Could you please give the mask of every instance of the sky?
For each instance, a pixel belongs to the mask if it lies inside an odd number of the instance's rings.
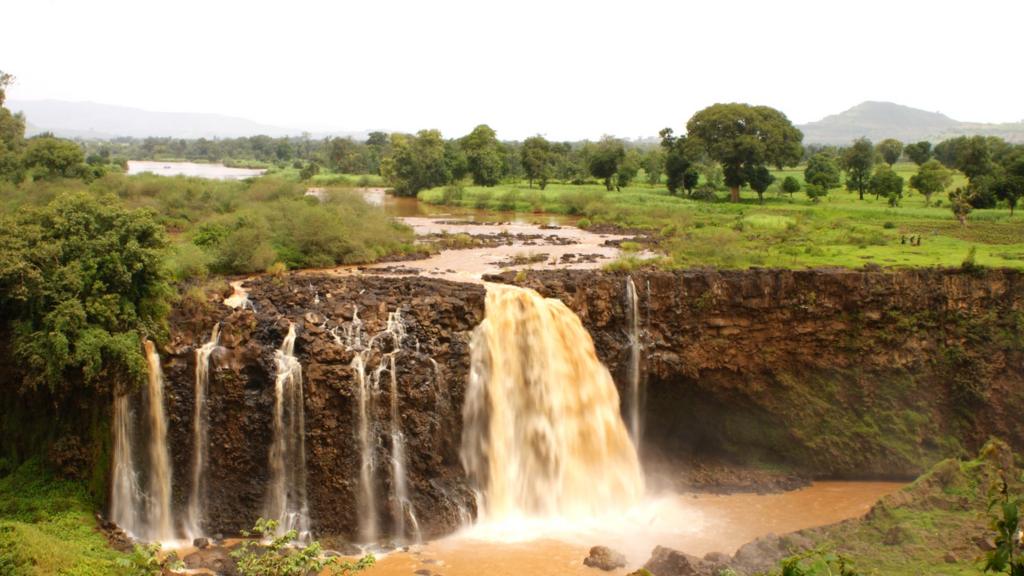
[[[1024,76],[1020,72],[1020,38],[1024,4],[1019,0],[928,1],[822,0],[582,1],[534,0],[456,1],[173,0],[92,1],[12,0],[1,5],[0,68],[18,77],[8,98],[89,101],[171,112],[214,112],[311,132],[376,129],[399,131],[438,128],[447,136],[460,136],[482,122],[491,125],[502,139],[518,139],[538,133],[557,140],[597,138],[605,133],[628,138],[655,136],[666,125],[680,131],[693,112],[716,102],[734,101],[774,106],[798,123],[816,120],[867,100],[885,100],[946,114],[958,120],[997,122],[1024,120]]]

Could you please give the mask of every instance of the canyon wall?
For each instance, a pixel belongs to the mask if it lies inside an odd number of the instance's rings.
[[[691,270],[674,272],[644,271],[632,274],[639,296],[648,457],[674,461],[684,483],[700,485],[700,478],[686,478],[687,470],[702,462],[713,461],[794,472],[811,477],[868,478],[911,478],[945,455],[968,455],[992,435],[1004,438],[1018,449],[1024,448],[1024,435],[1015,421],[1024,408],[1024,278],[1016,271],[902,270],[895,271],[832,269],[798,271],[753,269],[744,271]],[[500,275],[491,280],[517,283],[560,299],[575,310],[595,339],[598,351],[622,387],[628,364],[625,274],[567,271]]]

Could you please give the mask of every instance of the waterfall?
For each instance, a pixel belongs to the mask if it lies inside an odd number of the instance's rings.
[[[133,458],[131,415],[129,405],[129,398],[127,394],[116,394],[113,403],[113,444],[110,513],[110,519],[129,535],[139,535],[141,526],[138,513],[141,495]]]
[[[358,385],[358,434],[361,461],[360,468],[359,491],[357,495],[357,504],[360,539],[366,543],[376,542],[377,537],[377,523],[376,496],[374,482],[374,457],[373,440],[371,436],[372,393],[369,386],[363,354],[358,354],[353,358],[351,366]]]
[[[208,413],[206,404],[209,381],[209,369],[210,357],[219,344],[219,323],[213,326],[210,340],[195,350],[195,388],[194,393],[192,481],[186,513],[185,526],[186,536],[190,540],[202,535],[203,509],[205,494],[205,469],[208,446]]]
[[[404,437],[401,427],[397,377],[396,357],[402,349],[402,344],[406,337],[405,325],[398,309],[389,315],[387,326],[385,333],[392,338],[392,351],[387,354],[389,364],[391,412],[391,434],[392,452],[391,457],[393,493],[397,507],[394,514],[394,533],[400,538],[406,538],[406,518],[408,517],[414,540],[420,541],[419,526],[409,497],[407,476],[405,468],[406,464]]]
[[[148,493],[146,522],[140,536],[148,540],[167,541],[174,539],[174,533],[171,512],[171,494],[172,472],[167,441],[167,423],[164,402],[164,391],[162,371],[159,356],[152,341],[146,340],[144,344],[149,368],[147,393],[149,440],[149,470],[147,488]]]
[[[275,402],[273,424],[273,439],[269,452],[270,480],[265,517],[279,521],[278,532],[282,534],[290,530],[297,530],[300,540],[308,540],[310,536],[306,480],[304,403],[303,397],[301,364],[294,355],[294,345],[296,336],[294,324],[290,323],[287,334],[279,350],[275,352],[276,371],[275,384]]]
[[[587,517],[633,504],[643,496],[644,484],[635,447],[622,420],[618,394],[610,374],[597,358],[592,339],[573,312],[558,300],[545,299],[532,290],[506,286],[488,286],[485,320],[475,329],[471,344],[471,367],[463,414],[462,461],[468,475],[481,494],[480,516],[486,520],[502,520],[520,517]]]
[[[358,434],[361,462],[357,504],[360,539],[366,543],[375,542],[379,536],[376,485],[376,468],[375,447],[377,440],[374,434],[374,393],[380,390],[383,376],[387,373],[389,381],[391,459],[393,514],[393,536],[402,541],[411,536],[414,541],[420,541],[420,530],[409,493],[406,468],[405,439],[401,427],[401,414],[398,387],[398,356],[408,350],[405,343],[412,338],[407,334],[400,310],[389,313],[385,330],[375,335],[363,344],[362,322],[355,311],[351,322],[345,331],[345,343],[349,349],[357,351],[351,365],[358,389]],[[369,365],[377,349],[381,353],[376,369],[370,372]],[[415,341],[414,353],[418,355],[419,345]],[[436,374],[436,363],[430,358]]]
[[[643,429],[642,414],[643,392],[641,388],[640,360],[641,348],[639,325],[639,310],[637,289],[631,276],[627,276],[625,289],[626,299],[625,311],[628,329],[629,353],[628,375],[629,381],[629,423],[630,435],[639,453],[640,452]]]

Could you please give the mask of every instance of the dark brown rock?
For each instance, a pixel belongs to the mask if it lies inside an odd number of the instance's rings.
[[[651,557],[643,567],[654,576],[701,576],[705,574],[703,561],[695,557],[666,547],[658,546],[653,551]]]
[[[589,554],[583,561],[583,565],[609,571],[626,566],[626,560],[623,554],[604,546],[595,546],[590,549]]]

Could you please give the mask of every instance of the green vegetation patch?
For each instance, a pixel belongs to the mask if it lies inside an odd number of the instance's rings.
[[[56,478],[44,467],[33,459],[25,463],[11,474],[0,479],[0,574],[15,576],[47,576],[57,574],[72,576],[102,576],[126,574],[126,570],[117,563],[126,557],[110,547],[104,535],[97,529],[88,493],[81,484]]]

